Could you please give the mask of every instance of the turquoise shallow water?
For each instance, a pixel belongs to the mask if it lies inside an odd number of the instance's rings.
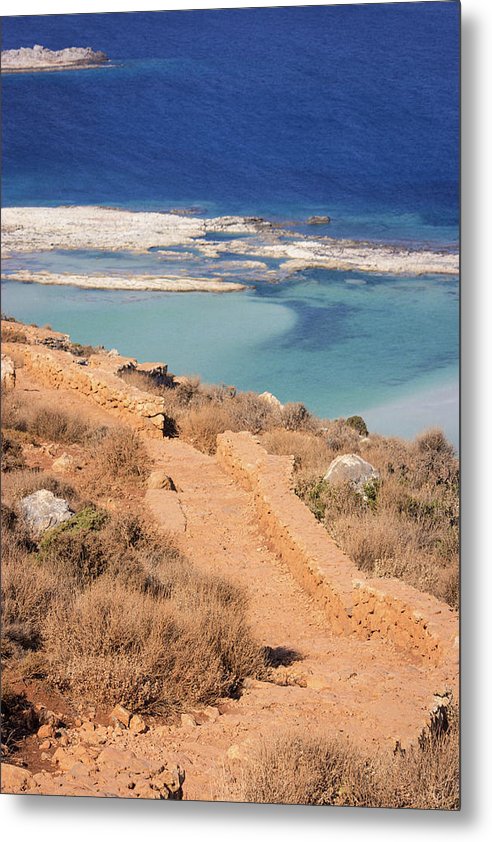
[[[136,356],[140,361],[164,360],[175,373],[198,373],[204,381],[232,383],[239,388],[274,392],[283,402],[298,400],[323,417],[334,417],[359,412],[367,415],[374,430],[397,435],[413,436],[424,427],[439,423],[456,445],[458,440],[457,382],[458,378],[458,281],[448,277],[405,278],[350,272],[312,270],[280,284],[258,284],[248,292],[217,295],[201,293],[180,294],[92,290],[10,282],[3,282],[3,311],[28,322],[45,323],[70,334],[74,340],[118,348],[121,353]]]

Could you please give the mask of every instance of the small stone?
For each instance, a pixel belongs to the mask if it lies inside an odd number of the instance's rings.
[[[75,469],[75,461],[73,457],[66,453],[64,453],[54,461],[52,465],[52,470],[59,473],[65,473]]]
[[[73,764],[73,756],[68,753],[65,748],[59,746],[56,750],[51,759],[53,763],[58,765],[63,771],[67,771]]]
[[[150,473],[147,483],[148,489],[162,489],[176,492],[176,487],[174,482],[171,477],[168,476],[164,470],[156,470]]]
[[[129,711],[120,704],[117,704],[110,713],[109,717],[110,721],[111,721],[118,725],[122,725],[126,728],[129,727],[132,716],[131,712]]]
[[[5,793],[13,793],[23,791],[27,789],[32,779],[31,773],[27,770],[11,764],[1,763],[1,790]]]
[[[45,740],[39,745],[40,750],[44,752],[50,749],[52,745],[51,740],[47,739],[49,740]]]
[[[185,713],[181,715],[181,726],[190,728],[189,727],[193,728],[197,726],[197,722],[195,718],[190,714]]]
[[[131,718],[129,727],[131,732],[141,734],[139,733],[144,733],[149,729],[142,717],[138,715],[133,715]]]
[[[98,757],[98,766],[106,766],[119,771],[132,768],[132,761],[136,760],[133,752],[119,749],[113,746],[106,746],[101,752]]]
[[[236,760],[241,758],[241,751],[239,745],[235,744],[233,744],[228,748],[227,752],[227,756],[229,760]]]
[[[54,736],[54,730],[52,725],[48,723],[41,725],[37,732],[37,736],[41,739],[45,739],[50,738]]]
[[[144,799],[159,799],[166,798],[166,794],[163,792],[155,788],[149,783],[145,781],[140,782],[136,783],[134,788],[131,793],[136,797]]]

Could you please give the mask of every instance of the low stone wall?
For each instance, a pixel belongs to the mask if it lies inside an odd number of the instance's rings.
[[[118,375],[118,370],[135,368],[135,362],[117,355],[105,354],[89,356],[88,360],[83,360],[67,351],[54,350],[38,344],[30,344],[15,343],[12,347],[18,355],[22,355],[24,366],[39,380],[52,388],[70,389],[78,391],[103,408],[114,412],[137,428],[157,437],[162,437],[164,433],[165,419],[164,401],[157,396],[125,383]],[[10,348],[7,334],[5,348]]]
[[[458,619],[450,607],[431,596],[420,592],[397,579],[367,579],[336,545],[327,532],[293,491],[293,458],[269,455],[252,434],[228,432],[218,436],[217,461],[236,481],[253,494],[259,525],[273,551],[284,560],[297,580],[324,608],[331,628],[336,634],[387,640],[418,665],[439,666],[446,685],[455,688],[458,671]]]

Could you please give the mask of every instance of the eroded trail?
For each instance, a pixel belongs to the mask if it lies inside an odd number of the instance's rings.
[[[219,573],[245,589],[249,598],[249,618],[256,639],[277,652],[279,661],[293,664],[280,672],[308,686],[279,686],[268,682],[253,682],[216,722],[198,727],[189,736],[176,734],[172,741],[176,749],[184,752],[193,763],[189,769],[187,791],[188,797],[197,797],[204,778],[215,779],[217,762],[221,763],[230,745],[239,744],[228,753],[247,754],[249,748],[260,735],[270,736],[283,727],[304,727],[311,733],[328,732],[367,745],[393,747],[398,739],[403,745],[415,739],[425,724],[429,697],[429,674],[409,663],[388,644],[381,641],[363,641],[331,635],[324,615],[312,599],[307,596],[284,565],[267,547],[257,527],[251,495],[237,486],[221,469],[215,459],[176,439],[160,441],[153,439],[146,442],[155,468],[164,469],[174,481],[178,492],[155,490],[147,492],[146,499],[153,515],[162,528],[175,531],[184,550],[193,563],[205,570]]]
[[[171,531],[192,563],[207,572],[216,572],[242,587],[248,596],[250,626],[259,643],[270,648],[280,666],[272,671],[272,681],[247,681],[239,700],[226,700],[201,720],[185,716],[179,725],[161,725],[139,735],[124,731],[98,730],[90,739],[75,727],[70,733],[70,740],[89,745],[112,745],[128,753],[130,770],[135,762],[130,752],[156,766],[178,764],[187,771],[183,797],[190,799],[211,799],[231,796],[227,789],[220,789],[228,763],[239,770],[261,738],[269,739],[285,729],[297,728],[311,736],[325,733],[360,744],[365,748],[393,749],[398,740],[403,745],[415,741],[428,720],[429,698],[438,687],[430,687],[430,672],[410,663],[389,644],[381,640],[365,641],[331,634],[327,619],[317,603],[298,584],[285,564],[269,549],[258,525],[252,494],[241,488],[221,469],[215,457],[205,455],[179,439],[157,439],[142,433],[154,470],[162,470],[173,479],[177,491],[148,488],[143,502],[162,529]],[[115,794],[97,766],[86,781],[86,769],[77,772],[81,779],[46,772],[39,785],[45,791],[72,793],[86,787],[96,794]],[[78,409],[97,423],[115,423],[115,414],[96,406],[80,393],[58,387],[55,404],[60,408]],[[21,368],[16,389],[27,392],[33,402],[53,398],[53,390],[45,387]],[[42,454],[44,468],[53,460],[48,450]]]

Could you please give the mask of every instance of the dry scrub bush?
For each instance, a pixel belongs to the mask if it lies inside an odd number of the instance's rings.
[[[180,435],[199,449],[207,453],[214,453],[216,449],[216,439],[218,434],[230,430],[234,432],[245,431],[257,434],[281,424],[281,413],[277,408],[270,405],[264,399],[253,393],[242,392],[234,395],[228,395],[219,391],[208,398],[206,402],[194,408],[189,408],[179,416],[178,423]]]
[[[11,560],[2,562],[2,645],[3,655],[10,650],[10,654],[14,654],[15,648],[30,649],[38,649],[42,642],[42,627],[47,613],[51,605],[62,598],[65,590],[62,580],[55,576],[50,569],[44,569],[34,563],[32,557],[26,554],[23,559],[18,556],[16,561]]]
[[[2,327],[1,334],[1,340],[2,344],[7,342],[14,343],[30,344],[31,341],[25,332],[20,329],[13,328],[3,329]]]
[[[418,746],[401,753],[368,757],[350,745],[327,738],[316,738],[297,733],[291,733],[261,745],[257,754],[245,767],[232,786],[234,799],[251,802],[329,806],[352,806],[450,810],[459,810],[459,736],[457,718],[454,714],[448,732],[423,738]]]
[[[203,385],[197,377],[184,378],[173,385],[159,385],[149,375],[135,371],[126,371],[119,375],[130,385],[158,395],[163,398],[166,414],[173,428],[185,439],[202,451],[211,454],[215,452],[217,435],[228,430],[235,432],[248,431],[255,435],[276,428],[284,428],[288,430],[308,430],[315,431],[320,424],[301,403],[288,404],[281,410],[254,392],[239,392],[233,387]]]
[[[318,475],[329,462],[331,453],[323,435],[315,435],[305,432],[294,431],[278,428],[262,434],[261,443],[269,453],[281,456],[293,456],[298,478],[301,472],[311,478],[313,474]]]
[[[143,444],[137,432],[127,427],[122,426],[101,430],[100,435],[94,436],[89,449],[92,462],[92,470],[94,481],[109,485],[116,480],[124,480],[143,481],[148,474],[147,462],[148,458]]]
[[[1,583],[2,605],[2,657],[11,657],[26,649],[37,649],[41,644],[41,627],[50,605],[57,599],[62,598],[65,590],[62,580],[51,570],[44,569],[37,563],[34,553],[35,548],[26,531],[21,520],[13,510],[2,504],[2,574]]]
[[[16,470],[25,466],[25,462],[22,447],[19,441],[11,437],[3,434],[2,439],[1,470],[5,472]]]
[[[166,585],[157,579],[157,572],[165,565],[182,563],[182,559],[172,540],[149,529],[138,516],[120,514],[110,515],[92,506],[87,506],[71,519],[45,533],[39,544],[39,559],[44,566],[54,570],[79,589],[84,588],[106,572],[110,578],[117,578],[127,586],[142,591],[164,592]]]
[[[97,428],[89,424],[82,422],[75,413],[54,409],[46,405],[32,404],[25,395],[15,394],[11,392],[6,394],[5,398],[2,402],[2,426],[7,429],[11,429],[26,433],[35,438],[47,441],[68,444],[82,443],[87,441]]]
[[[198,572],[183,558],[171,540],[134,515],[108,515],[89,507],[82,508],[71,520],[45,533],[38,546],[30,540],[17,513],[6,505],[2,509],[2,541],[4,553],[2,588],[2,651],[11,671],[39,669],[26,655],[31,649],[43,655],[43,669],[50,681],[76,698],[108,706],[120,701],[134,710],[174,711],[187,705],[210,702],[237,691],[246,675],[259,674],[263,664],[262,650],[252,639],[245,620],[245,603],[242,593],[222,579]],[[47,478],[41,475],[37,478],[44,487]]]
[[[211,454],[215,452],[217,435],[233,428],[230,416],[225,407],[213,404],[190,410],[179,419],[179,433],[184,439],[203,452]]]
[[[106,707],[120,701],[132,710],[173,711],[190,704],[209,703],[236,690],[244,677],[260,669],[260,655],[236,606],[220,600],[216,591],[204,592],[196,589],[194,579],[190,576],[190,591],[165,597],[130,589],[116,579],[103,576],[83,592],[75,594],[70,603],[56,604],[46,619],[44,630],[51,678],[58,686],[78,699],[86,698]]]
[[[89,432],[88,426],[84,423],[74,414],[46,408],[41,408],[34,412],[31,418],[28,422],[28,431],[32,434],[43,440],[68,444],[79,443],[83,442],[88,436]]]

